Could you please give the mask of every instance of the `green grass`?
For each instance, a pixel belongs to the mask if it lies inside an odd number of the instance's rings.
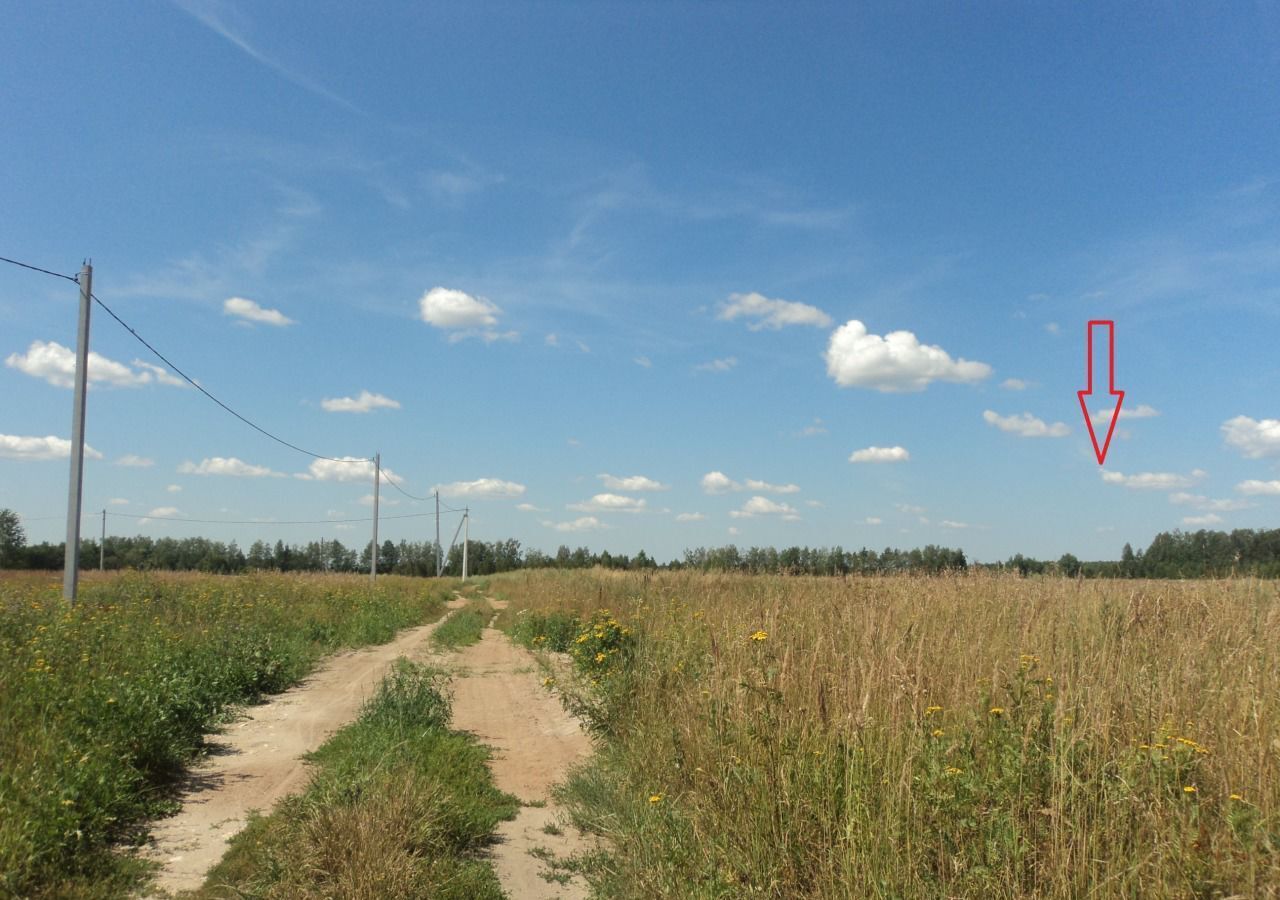
[[[450,714],[443,673],[401,660],[354,723],[336,734],[310,757],[318,768],[304,793],[284,800],[269,816],[256,818],[232,843],[232,848],[195,897],[204,900],[219,898],[386,898],[457,900],[500,900],[504,895],[491,868],[481,855],[499,821],[515,816],[517,801],[494,788],[486,763],[489,752],[470,736],[448,730]]]
[[[439,648],[452,650],[471,645],[479,641],[483,631],[492,616],[491,606],[486,600],[478,599],[470,602],[466,607],[456,610],[434,630],[432,637],[433,643]]]
[[[204,738],[235,706],[287,687],[305,675],[323,655],[340,648],[387,641],[401,628],[437,617],[452,583],[431,586],[406,578],[385,578],[372,590],[364,579],[340,576],[216,576],[127,574],[84,578],[80,602],[72,608],[62,601],[58,583],[47,574],[0,577],[0,897],[124,897],[143,867],[112,848],[144,838],[146,820],[174,808],[171,789]]]

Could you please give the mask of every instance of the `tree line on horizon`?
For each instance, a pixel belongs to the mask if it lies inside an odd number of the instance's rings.
[[[553,554],[522,546],[518,540],[470,541],[467,554],[468,574],[478,575],[537,568],[642,570],[659,568],[792,575],[842,576],[846,575],[937,574],[975,570],[1091,578],[1191,578],[1242,575],[1271,578],[1280,577],[1280,529],[1239,529],[1232,531],[1160,532],[1147,548],[1136,551],[1126,542],[1118,560],[1082,561],[1069,552],[1056,560],[1041,560],[1018,554],[1002,562],[982,563],[969,561],[962,550],[930,545],[921,548],[847,551],[841,547],[722,547],[686,549],[680,558],[661,564],[643,550],[632,556],[563,545]],[[183,539],[109,536],[101,547],[95,538],[82,543],[81,568],[97,569],[101,555],[105,569],[174,570],[231,574],[250,571],[369,573],[373,544],[349,547],[335,539],[293,544],[257,540],[245,551],[235,543],[192,537]],[[463,551],[461,544],[444,550],[433,541],[384,541],[379,544],[378,572],[423,577],[435,576],[441,555],[445,560],[444,574],[460,575]],[[28,546],[19,516],[10,510],[0,508],[0,569],[58,570],[63,566],[65,544],[44,542]]]

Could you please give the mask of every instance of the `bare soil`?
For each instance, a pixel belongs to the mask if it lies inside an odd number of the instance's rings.
[[[213,751],[194,766],[177,815],[156,822],[145,855],[161,863],[151,896],[159,897],[200,887],[209,871],[225,854],[230,839],[245,827],[250,811],[267,812],[278,800],[305,787],[310,773],[303,757],[354,718],[398,657],[422,658],[429,656],[428,639],[438,622],[406,630],[387,644],[335,655],[299,685],[245,711],[244,717],[208,739]],[[496,872],[512,900],[585,899],[586,888],[578,879],[562,885],[541,877],[546,866],[529,851],[542,848],[561,858],[587,847],[583,837],[570,826],[559,824],[559,812],[550,801],[550,786],[563,779],[569,767],[590,753],[589,741],[577,723],[543,687],[532,656],[489,627],[478,644],[435,660],[457,669],[453,690],[454,728],[472,732],[495,750],[491,766],[497,786],[536,806],[522,806],[516,820],[501,824],[493,855]],[[453,609],[466,603],[459,599],[449,605]],[[561,835],[544,832],[549,825]]]

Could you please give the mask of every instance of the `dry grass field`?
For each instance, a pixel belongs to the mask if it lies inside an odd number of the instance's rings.
[[[1007,577],[784,578],[678,573],[617,574],[521,572],[493,579],[495,595],[511,600],[503,624],[529,646],[575,650],[582,676],[547,680],[601,735],[600,751],[564,790],[577,822],[609,838],[612,850],[574,862],[606,897],[1142,897],[1280,897],[1280,584],[1268,581],[1085,581]]]

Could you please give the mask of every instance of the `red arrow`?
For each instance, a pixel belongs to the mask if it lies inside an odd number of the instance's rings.
[[[1119,415],[1125,392],[1114,387],[1114,369],[1115,347],[1114,320],[1090,320],[1087,327],[1087,359],[1088,385],[1087,389],[1078,391],[1079,400],[1099,465],[1104,463]],[[1105,326],[1107,330],[1109,350],[1108,355],[1108,389],[1110,396],[1114,398],[1114,409],[1111,414],[1104,442],[1100,448],[1086,399],[1093,395],[1093,326]]]

